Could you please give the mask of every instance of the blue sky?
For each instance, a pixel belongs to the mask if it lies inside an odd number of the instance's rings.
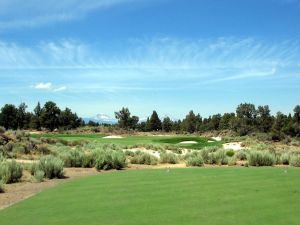
[[[291,112],[294,106],[300,103],[300,1],[296,0],[119,0],[89,0],[85,1],[73,0],[49,1],[27,0],[1,0],[0,5],[0,104],[26,102],[31,110],[39,100],[43,103],[48,100],[53,100],[63,107],[69,106],[81,116],[86,117],[102,113],[112,116],[115,111],[126,105],[135,114],[143,118],[149,115],[155,108],[161,116],[169,115],[173,118],[181,118],[191,109],[205,116],[216,113],[232,112],[240,102],[249,102],[259,105],[269,104],[274,114],[276,111]]]

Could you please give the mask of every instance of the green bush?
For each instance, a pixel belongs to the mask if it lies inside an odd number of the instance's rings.
[[[126,158],[125,154],[121,151],[105,150],[98,150],[94,152],[95,162],[95,166],[98,171],[102,170],[106,170],[115,169],[119,170],[125,167],[126,167]]]
[[[160,156],[160,162],[163,163],[177,164],[179,160],[177,156],[178,155],[176,155],[173,153],[161,153]]]
[[[235,155],[235,151],[231,149],[226,151],[226,155],[229,157],[231,157]]]
[[[247,152],[244,150],[241,150],[237,151],[235,155],[236,159],[241,160],[247,160]]]
[[[300,155],[298,154],[294,154],[296,155],[292,155],[290,159],[290,165],[296,167],[300,167]]]
[[[135,154],[131,159],[131,163],[134,164],[139,164],[152,165],[156,165],[158,161],[157,157],[154,156],[148,153],[142,152],[141,153]]]
[[[38,182],[42,182],[43,180],[45,175],[44,171],[40,170],[36,170],[34,176],[35,180]]]
[[[95,166],[95,160],[92,153],[89,152],[89,153],[84,154],[84,156],[82,160],[82,167],[85,168],[91,168]]]
[[[189,166],[200,167],[204,166],[204,162],[202,157],[200,153],[199,152],[195,152],[187,156],[187,160],[186,165]]]
[[[4,193],[5,192],[4,185],[3,181],[1,179],[0,182],[0,193]]]
[[[21,165],[16,162],[15,160],[9,161],[2,160],[0,163],[0,180],[1,180],[5,183],[11,183],[18,182],[22,176],[23,169]]]
[[[37,168],[45,173],[45,177],[50,179],[55,178],[63,178],[64,176],[64,169],[63,165],[64,165],[63,161],[61,159],[51,155],[48,155],[41,158],[40,159]]]
[[[276,160],[275,155],[265,151],[250,151],[248,157],[248,161],[249,165],[254,166],[273,166],[276,162]]]
[[[291,156],[290,153],[283,153],[280,157],[280,159],[281,163],[285,165],[289,165]]]

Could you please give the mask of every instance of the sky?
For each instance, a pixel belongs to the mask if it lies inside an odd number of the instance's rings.
[[[258,105],[269,105],[274,115],[278,110],[285,113],[292,112],[295,105],[300,104],[300,0],[133,0],[47,0],[0,0],[0,107],[7,103],[18,104],[25,101],[31,111],[38,102],[55,101],[61,108],[68,107],[83,117],[92,117],[98,114],[105,114],[111,117],[123,106],[128,107],[133,114],[143,118],[149,116],[154,109],[162,117],[182,118],[192,109],[203,116],[219,113],[233,112],[239,103],[248,102]]]

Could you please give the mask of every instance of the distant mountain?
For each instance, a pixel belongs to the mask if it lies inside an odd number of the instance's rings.
[[[82,119],[84,120],[86,124],[87,123],[90,121],[91,121],[101,124],[116,124],[117,122],[117,120],[116,119],[109,116],[105,114],[97,114],[95,117],[85,118]]]

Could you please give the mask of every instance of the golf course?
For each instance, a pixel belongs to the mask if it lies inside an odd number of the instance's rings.
[[[0,224],[11,225],[30,225],[41,224],[45,225],[56,224],[64,225],[71,224],[75,225],[84,224],[97,225],[101,224],[122,225],[141,225],[152,224],[163,225],[167,224],[182,225],[191,225],[208,224],[212,225],[227,224],[242,224],[246,225],[257,224],[271,225],[299,224],[299,209],[298,204],[300,197],[300,169],[290,168],[192,168],[190,169],[169,169],[145,170],[125,171],[105,173],[64,183],[0,211]]]

